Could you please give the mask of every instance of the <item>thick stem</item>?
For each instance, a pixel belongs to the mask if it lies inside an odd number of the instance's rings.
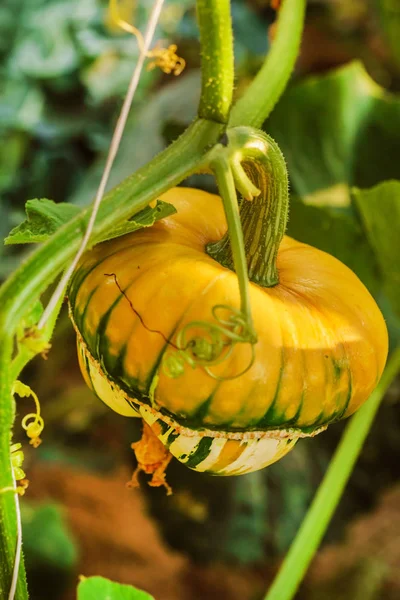
[[[17,542],[17,521],[15,499],[15,494],[9,490],[15,487],[10,458],[11,428],[14,420],[14,404],[11,393],[12,385],[9,370],[2,367],[11,364],[12,346],[11,340],[5,336],[0,336],[0,447],[0,582],[0,598],[7,599],[10,589],[16,554]],[[28,597],[24,565],[20,563],[15,600],[27,600]]]
[[[293,543],[271,587],[266,595],[264,600],[290,600],[295,596],[296,592],[321,541],[343,492],[373,421],[382,399],[385,393],[400,369],[400,347],[393,352],[379,384],[367,402],[350,421],[322,482]]]
[[[246,317],[249,323],[251,323],[251,312],[249,292],[249,281],[246,266],[246,261],[243,236],[241,225],[236,193],[235,184],[229,162],[224,156],[210,165],[215,175],[219,191],[223,201],[228,227],[229,234],[232,250],[232,258],[239,283],[241,302],[241,310]]]
[[[201,98],[198,111],[199,117],[220,123],[227,124],[232,101],[234,76],[233,41],[229,0],[197,0],[197,10],[200,35],[202,63],[201,62],[202,80]]]
[[[306,0],[283,0],[279,13],[276,32],[272,46],[261,69],[244,94],[236,103],[232,109],[229,124],[231,126],[247,125],[256,127],[260,127],[268,116],[284,90],[294,66],[300,46]]]
[[[240,213],[244,237],[246,261],[250,280],[264,287],[270,287],[278,283],[277,256],[280,244],[286,228],[288,213],[288,178],[284,158],[277,144],[268,135],[249,128],[236,128],[228,131],[228,150],[231,149],[231,161],[235,164],[239,160],[251,182],[262,192],[251,201],[241,200]],[[207,253],[223,265],[233,270],[234,262],[228,232],[221,240],[207,246]]]

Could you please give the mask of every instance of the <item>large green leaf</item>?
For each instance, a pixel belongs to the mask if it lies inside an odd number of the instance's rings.
[[[349,199],[346,193],[347,184],[368,187],[387,179],[400,179],[400,99],[386,92],[369,77],[360,63],[355,62],[322,76],[313,76],[291,87],[283,96],[266,124],[266,129],[279,144],[286,158],[293,189],[301,197],[342,184],[341,204],[348,204]]]
[[[362,225],[354,209],[339,209],[329,205],[318,205],[308,204],[297,197],[292,197],[289,223],[287,233],[298,240],[316,247],[333,255],[350,267],[360,278],[372,293],[377,292],[380,282],[380,271],[376,257],[365,235]]]
[[[371,236],[367,233],[359,205],[355,206],[349,189],[354,185],[366,188],[390,178],[400,178],[400,99],[388,93],[372,81],[360,63],[355,62],[321,76],[310,77],[288,89],[265,125],[267,130],[278,142],[286,158],[293,191],[288,233],[299,240],[313,245],[336,256],[356,272],[373,294],[377,295],[384,279],[388,277]],[[390,211],[389,203],[386,208],[386,197],[381,196],[385,214]]]
[[[396,312],[400,317],[400,237],[399,233],[400,217],[400,181],[387,181],[368,190],[353,189],[352,193],[355,204],[359,212],[369,241],[374,251],[384,278],[384,288]]]
[[[79,583],[78,587],[77,600],[155,600],[152,596],[131,586],[116,583],[102,577],[95,576],[93,577],[85,578]]]

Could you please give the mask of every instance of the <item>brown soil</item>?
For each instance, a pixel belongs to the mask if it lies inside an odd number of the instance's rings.
[[[202,600],[206,599],[231,600],[250,600],[259,595],[264,588],[263,578],[254,571],[218,565],[207,568],[196,567],[184,556],[172,551],[163,544],[152,520],[147,516],[143,498],[139,490],[126,489],[126,483],[132,474],[124,468],[108,477],[102,477],[65,467],[37,465],[30,473],[29,500],[54,500],[65,506],[68,522],[80,549],[79,573],[86,576],[100,575],[122,583],[132,584],[151,593],[158,600]],[[75,590],[71,590],[64,600],[75,600]]]
[[[101,575],[120,582],[134,585],[149,592],[158,600],[254,600],[262,598],[273,575],[274,564],[255,569],[218,565],[207,567],[196,566],[186,557],[169,549],[161,540],[154,523],[146,513],[145,503],[140,490],[129,490],[125,485],[131,474],[125,468],[109,476],[102,477],[64,466],[45,466],[37,464],[29,473],[31,482],[28,494],[30,500],[55,500],[66,507],[67,519],[80,548],[79,570],[75,575]],[[362,597],[366,600],[394,600],[400,597],[400,486],[385,494],[374,512],[357,520],[348,528],[346,538],[342,543],[325,547],[316,557],[299,596],[308,600],[325,599],[359,600],[359,593],[350,591],[367,587],[370,592]],[[64,599],[75,600],[75,588]]]

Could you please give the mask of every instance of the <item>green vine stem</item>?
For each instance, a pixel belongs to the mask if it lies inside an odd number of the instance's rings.
[[[251,200],[242,200],[240,210],[245,246],[245,260],[250,280],[265,287],[276,285],[279,281],[276,263],[279,247],[286,228],[288,213],[288,178],[284,158],[277,144],[268,136],[262,132],[249,127],[240,127],[228,130],[228,152],[236,174],[236,178],[240,183],[237,187],[245,191],[246,179],[251,182],[252,187],[258,190],[258,195]],[[220,241],[207,245],[207,253],[225,267],[238,269],[232,253],[231,227],[228,232]]]
[[[202,86],[200,103],[198,113],[199,117],[220,123],[227,124],[232,101],[234,76],[233,40],[230,11],[230,0],[197,0],[197,11],[200,33],[202,64]]]
[[[238,277],[241,302],[241,310],[249,323],[252,323],[249,290],[249,281],[246,260],[243,236],[237,199],[234,179],[228,159],[223,156],[211,163],[211,168],[217,181],[218,189],[223,201],[228,227],[229,236],[232,249],[232,254],[235,271]]]
[[[15,493],[11,491],[3,491],[15,487],[10,455],[11,433],[11,425],[14,419],[15,411],[15,404],[11,394],[12,383],[9,371],[3,367],[10,363],[12,351],[12,337],[0,334],[0,461],[0,598],[8,599],[18,540],[17,533],[18,529]],[[27,600],[28,596],[24,564],[21,560],[18,574],[16,600]]]
[[[351,419],[339,445],[330,463],[324,478],[290,549],[283,562],[282,566],[270,588],[264,600],[291,600],[294,596],[320,543],[343,492],[384,395],[390,385],[400,370],[400,348],[397,348],[392,354],[380,382],[366,404]]]
[[[272,110],[283,91],[289,79],[297,57],[300,45],[305,10],[306,0],[284,0],[279,10],[277,27],[274,41],[262,67],[244,94],[236,103],[231,112],[229,126],[247,125],[257,127],[261,126]]]

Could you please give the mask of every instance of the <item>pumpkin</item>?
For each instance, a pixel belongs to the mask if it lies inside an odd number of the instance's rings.
[[[177,335],[186,327],[192,328],[193,336],[201,336],[201,323],[212,322],[219,306],[222,321],[228,318],[227,307],[238,308],[240,303],[236,274],[212,258],[206,251],[207,245],[221,239],[227,229],[222,202],[218,196],[192,189],[176,188],[163,195],[161,199],[174,205],[176,213],[148,228],[98,245],[83,257],[72,279],[69,292],[70,312],[77,334],[80,366],[87,383],[98,397],[118,413],[128,416],[141,416],[164,447],[188,467],[218,475],[237,475],[263,468],[285,455],[300,437],[314,435],[331,423],[354,413],[368,397],[381,377],[388,351],[388,337],[384,320],[375,302],[365,287],[351,270],[329,254],[285,236],[280,244],[277,260],[279,283],[269,288],[250,283],[250,296],[254,326],[257,336],[252,360],[250,344],[237,344],[224,360],[209,369],[203,369],[202,364],[186,365],[175,378],[163,366],[163,357],[177,349]]]

